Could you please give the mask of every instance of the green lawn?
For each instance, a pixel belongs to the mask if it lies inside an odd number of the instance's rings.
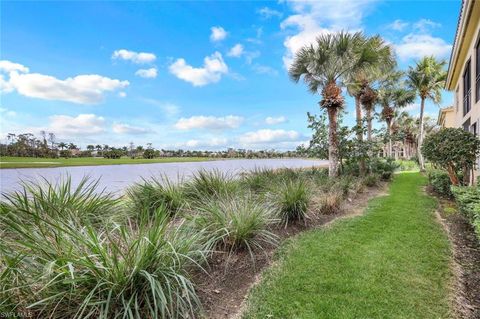
[[[262,281],[251,293],[245,318],[329,318],[449,318],[449,284],[451,276],[449,267],[450,249],[448,240],[440,225],[435,221],[434,212],[436,201],[422,192],[422,188],[426,181],[419,173],[403,173],[396,176],[389,190],[390,195],[377,198],[371,201],[365,215],[335,222],[332,227],[308,232],[286,243],[279,251],[277,265],[265,273]]]
[[[214,160],[210,158],[192,157],[172,157],[166,158],[144,159],[133,159],[129,158],[111,159],[90,157],[82,158],[71,158],[67,159],[63,158],[56,159],[46,158],[18,157],[0,157],[0,168],[25,168],[52,167],[75,166],[115,165],[128,164],[168,163],[175,162],[193,162]]]

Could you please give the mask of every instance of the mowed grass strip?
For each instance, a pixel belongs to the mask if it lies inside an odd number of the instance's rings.
[[[136,159],[132,159],[128,157],[123,157],[118,159],[98,158],[94,157],[62,158],[55,159],[51,158],[16,157],[0,157],[0,169],[15,168],[30,168],[53,167],[80,166],[114,165],[137,164],[169,163],[184,162],[198,162],[215,160],[214,158],[200,157],[168,157],[149,159],[138,158]]]
[[[426,179],[418,173],[403,173],[396,176],[389,190],[389,195],[371,200],[364,215],[349,219],[339,220],[329,227],[308,232],[286,243],[279,252],[277,264],[264,274],[263,281],[249,294],[247,310],[244,318],[381,318],[449,318],[450,246],[445,233],[435,219],[434,213],[436,201],[422,192]]]

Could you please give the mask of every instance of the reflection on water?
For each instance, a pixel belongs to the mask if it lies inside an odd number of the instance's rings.
[[[108,192],[120,192],[133,183],[156,176],[165,176],[174,181],[178,181],[178,179],[187,179],[193,174],[199,170],[219,170],[226,173],[234,175],[257,168],[296,168],[318,166],[325,166],[328,162],[321,160],[291,159],[258,159],[242,160],[226,160],[199,162],[167,163],[120,165],[88,166],[77,167],[43,168],[3,169],[0,170],[0,188],[1,192],[9,192],[13,190],[18,190],[22,181],[40,181],[44,178],[50,182],[57,182],[66,176],[70,176],[75,187],[83,177],[88,176],[94,179],[100,179],[99,185],[100,189],[106,188]]]

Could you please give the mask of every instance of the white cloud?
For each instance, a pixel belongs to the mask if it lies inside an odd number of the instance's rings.
[[[80,114],[75,117],[64,115],[54,115],[50,117],[50,124],[48,130],[53,132],[58,135],[69,136],[89,135],[93,135],[101,133],[105,131],[104,125],[106,120],[101,116],[97,116],[94,114]]]
[[[223,59],[221,53],[215,51],[215,53],[204,58],[204,65],[200,68],[196,68],[189,65],[186,62],[183,58],[177,59],[174,63],[169,66],[169,71],[180,79],[191,83],[195,86],[203,86],[212,83],[218,82],[221,78],[222,74],[228,73],[228,68]]]
[[[127,60],[137,64],[151,63],[155,61],[157,59],[156,58],[155,54],[151,53],[143,52],[137,52],[124,49],[113,51],[112,58],[115,59]]]
[[[143,78],[156,78],[157,76],[157,69],[155,68],[151,68],[147,69],[140,69],[136,71],[135,75],[139,76]]]
[[[260,130],[246,133],[240,136],[238,140],[244,145],[276,143],[281,142],[297,141],[301,138],[301,134],[296,131],[292,130],[287,131],[282,129],[275,130],[267,129],[262,129]]]
[[[280,18],[284,15],[279,11],[275,10],[268,7],[264,7],[256,11],[258,13],[265,18],[268,19],[272,17],[276,17]]]
[[[443,58],[449,55],[452,49],[452,45],[448,44],[441,38],[431,36],[433,35],[423,34],[415,34],[411,33],[402,38],[401,42],[395,45],[395,48],[398,55],[402,60],[415,59],[419,59],[425,56],[433,55],[439,58]]]
[[[409,23],[399,19],[396,20],[387,26],[387,27],[396,31],[403,31],[409,24]]]
[[[129,85],[129,81],[122,81],[94,74],[88,75],[79,75],[74,77],[70,77],[63,80],[58,79],[52,76],[35,73],[20,74],[14,70],[10,75],[8,82],[11,90],[15,90],[20,94],[29,97],[50,100],[57,100],[71,102],[79,104],[96,104],[102,102],[104,98],[104,94],[109,91],[113,91],[124,88]]]
[[[175,123],[175,128],[180,130],[203,129],[217,130],[238,128],[243,122],[244,118],[239,116],[229,115],[224,117],[204,116],[193,116],[189,118],[180,118],[176,124]]]
[[[168,102],[164,102],[153,99],[147,98],[142,98],[141,100],[147,103],[155,106],[159,108],[164,112],[165,112],[167,116],[173,116],[177,115],[180,111],[180,107],[174,104]]]
[[[283,59],[286,68],[288,68],[296,52],[305,45],[310,44],[321,34],[329,33],[343,29],[353,31],[361,28],[361,22],[370,5],[377,0],[359,0],[353,1],[349,0],[323,1],[298,0],[289,2],[295,14],[288,17],[281,23],[281,29],[288,31],[295,30],[295,34],[287,36],[284,41],[286,52]]]
[[[265,65],[256,64],[252,65],[252,68],[256,73],[261,74],[274,75],[278,75],[278,71],[275,69]]]
[[[119,92],[118,95],[119,97],[124,98],[127,96],[127,93],[122,91],[123,92]]]
[[[441,24],[428,19],[420,19],[420,20],[413,24],[413,27],[422,33],[426,33],[429,29],[439,27],[441,26]]]
[[[14,72],[12,71],[17,71],[23,73],[28,73],[29,71],[29,69],[21,64],[15,63],[7,60],[4,60],[0,61],[0,71],[7,73]]]
[[[268,117],[265,119],[265,123],[269,125],[273,125],[278,124],[285,123],[287,120],[285,116],[281,116],[277,117]]]
[[[147,128],[132,126],[128,124],[119,123],[115,123],[112,127],[113,132],[117,133],[118,134],[136,134],[134,135],[141,134],[146,134],[151,132],[151,130]]]
[[[227,54],[228,56],[235,57],[240,57],[244,52],[244,48],[242,44],[237,44],[231,48]]]
[[[210,39],[211,41],[216,42],[223,40],[227,37],[228,33],[228,32],[225,31],[223,27],[219,26],[216,26],[211,28],[211,32]]]
[[[198,148],[210,148],[215,147],[213,148],[223,147],[228,144],[228,139],[221,137],[214,137],[216,138],[204,139],[201,140],[197,139],[188,140],[187,142],[183,143],[177,144],[177,147]]]

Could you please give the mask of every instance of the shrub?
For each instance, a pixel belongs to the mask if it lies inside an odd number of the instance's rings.
[[[452,186],[452,192],[459,207],[461,212],[467,216],[469,220],[472,224],[480,240],[480,189],[477,187],[466,187]]]
[[[426,159],[447,171],[453,185],[459,185],[459,173],[468,171],[473,167],[480,151],[480,140],[472,133],[460,128],[442,128],[441,130],[428,135],[422,145],[421,150]]]
[[[195,200],[204,200],[208,198],[226,196],[235,193],[239,185],[237,181],[233,180],[232,176],[217,170],[208,171],[202,170],[193,175],[193,176],[184,186],[185,195],[190,199]]]
[[[285,180],[276,187],[270,194],[270,201],[279,213],[282,220],[287,224],[291,221],[301,220],[305,219],[310,198],[306,183],[302,180],[293,181],[291,180]]]
[[[154,178],[150,180],[145,180],[141,183],[136,184],[127,190],[128,205],[129,205],[131,211],[136,212],[147,211],[152,213],[157,210],[160,206],[164,206],[169,211],[172,216],[176,214],[182,207],[185,203],[185,197],[181,186],[175,184],[165,177],[159,180]]]
[[[376,174],[370,174],[364,177],[363,178],[363,182],[365,186],[370,187],[377,186],[379,182],[380,179],[378,175]]]
[[[193,224],[195,229],[205,231],[208,239],[214,246],[231,251],[238,249],[246,249],[251,253],[254,248],[261,249],[264,244],[268,243],[272,244],[276,243],[276,236],[267,229],[275,221],[273,210],[255,201],[248,195],[244,197],[227,197],[205,203],[199,207],[197,212],[193,216]]]
[[[428,181],[430,185],[436,194],[446,197],[452,197],[451,186],[452,184],[449,176],[446,172],[439,170],[429,170],[427,173]]]
[[[339,212],[341,208],[341,206],[343,199],[343,193],[338,191],[332,190],[328,192],[321,195],[320,196],[317,204],[318,210],[321,214],[325,214],[326,215],[331,214],[335,214]]]
[[[395,162],[393,158],[387,158],[386,160],[378,159],[372,160],[370,166],[371,164],[371,172],[377,174],[382,180],[386,181],[390,180],[393,175],[395,171],[399,166],[398,163]]]
[[[206,253],[202,232],[191,232],[182,224],[170,224],[169,213],[161,207],[152,215],[143,213],[139,222],[131,221],[116,225],[102,224],[94,226],[86,220],[81,223],[66,216],[47,214],[34,210],[21,211],[15,205],[1,205],[0,228],[9,235],[3,237],[0,243],[0,309],[7,311],[30,311],[35,318],[180,318],[193,317],[199,302],[193,284],[188,277],[188,269],[195,267],[203,260]],[[26,224],[23,217],[29,218]]]

